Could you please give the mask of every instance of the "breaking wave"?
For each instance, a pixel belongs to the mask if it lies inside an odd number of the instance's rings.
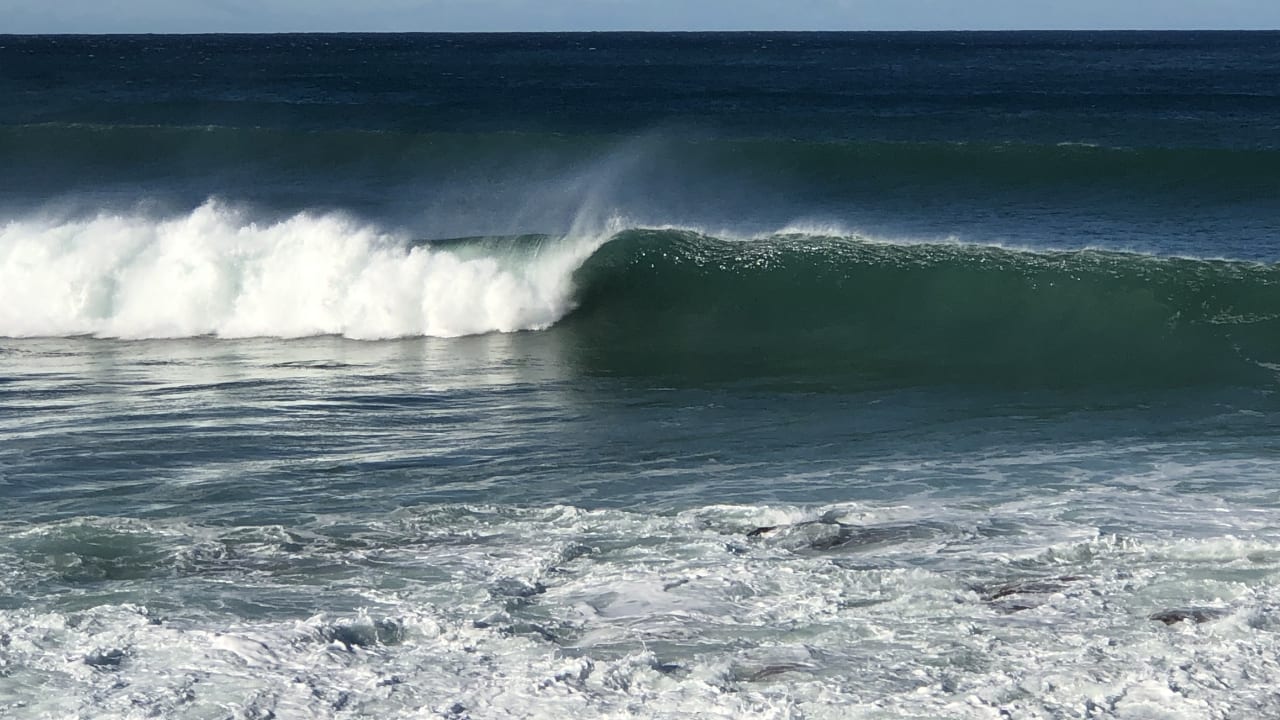
[[[549,244],[540,238],[495,249],[481,243],[444,251],[336,214],[299,214],[278,222],[258,224],[235,210],[211,201],[184,217],[158,221],[138,216],[105,215],[73,222],[16,221],[0,227],[0,334],[11,336],[92,336],[129,338],[218,337],[341,335],[362,340],[414,336],[451,336],[545,328],[571,308],[571,272],[593,248],[592,242]]]
[[[618,225],[593,232],[420,242],[335,214],[303,214],[262,224],[231,208],[210,201],[185,217],[161,220],[111,214],[72,222],[15,220],[0,228],[0,334],[8,336],[88,336],[137,338],[343,335],[352,338],[444,337],[550,328],[569,336],[585,369],[594,373],[726,378],[772,376],[855,377],[879,384],[981,381],[1041,384],[1271,382],[1280,359],[1280,268],[1260,263],[1163,257],[1093,250],[1034,251],[952,243],[890,244],[847,235],[793,232],[743,239],[716,237],[684,229],[623,229]]]

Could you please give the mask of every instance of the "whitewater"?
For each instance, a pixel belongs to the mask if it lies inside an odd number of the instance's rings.
[[[157,220],[138,215],[103,215],[80,221],[15,220],[0,228],[0,334],[15,336],[86,335],[131,338],[212,336],[225,337],[292,337],[333,334],[362,339],[426,336],[442,337],[545,328],[570,308],[570,272],[601,241],[588,239],[533,251],[531,261],[517,264],[498,257],[466,257],[410,243],[405,237],[335,214],[303,214],[261,225],[223,204],[208,201],[185,217]]]

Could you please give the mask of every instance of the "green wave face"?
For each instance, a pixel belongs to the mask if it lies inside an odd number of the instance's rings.
[[[939,244],[893,245],[843,238],[788,235],[736,242],[674,230],[631,230],[614,237],[577,270],[578,308],[560,327],[575,337],[589,371],[613,375],[650,375],[708,380],[777,377],[873,385],[976,383],[1018,386],[1272,384],[1275,373],[1267,365],[1280,362],[1280,269],[1262,264],[1157,257],[1099,251],[1033,252],[982,246]]]

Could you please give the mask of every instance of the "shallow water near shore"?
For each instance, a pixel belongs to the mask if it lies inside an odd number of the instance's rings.
[[[6,360],[4,493],[19,508],[3,525],[5,703],[28,717],[166,714],[221,718],[229,703],[244,714],[393,715],[424,711],[473,715],[642,712],[673,717],[689,709],[743,716],[973,714],[996,708],[1067,714],[1088,702],[1115,712],[1211,712],[1224,697],[1265,710],[1273,700],[1253,679],[1268,669],[1280,552],[1280,504],[1270,395],[1248,390],[1101,395],[1088,405],[1061,391],[995,393],[978,404],[969,388],[827,391],[759,386],[649,387],[642,379],[579,377],[550,333],[368,343],[341,339],[122,341],[55,339],[10,341]],[[1213,621],[1166,626],[1149,615],[1182,608],[1207,608]]]

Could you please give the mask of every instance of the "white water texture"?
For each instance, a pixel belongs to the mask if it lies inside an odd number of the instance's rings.
[[[535,254],[472,256],[429,246],[414,246],[405,238],[336,214],[302,213],[278,222],[258,224],[241,211],[211,200],[183,217],[157,220],[141,215],[104,214],[78,221],[14,220],[0,226],[0,336],[21,337],[87,335],[124,338],[302,336],[335,334],[363,340],[425,335],[445,337],[546,328],[572,309],[571,272],[603,242],[603,236],[571,238],[541,247]]]
[[[490,718],[955,718],[1092,718],[1192,720],[1276,717],[1280,704],[1276,608],[1280,544],[1269,519],[1252,537],[1140,538],[1101,533],[1076,520],[1080,505],[1117,501],[1105,492],[1068,493],[1048,502],[1019,499],[970,516],[946,509],[947,523],[917,509],[850,505],[824,508],[709,506],[669,516],[560,507],[526,511],[443,507],[406,510],[369,524],[339,518],[332,527],[219,529],[181,524],[87,518],[26,528],[0,525],[0,588],[7,574],[42,599],[0,611],[0,716],[16,718]],[[115,578],[76,597],[48,598],[59,582],[99,572]],[[1208,620],[1164,623],[1149,614],[1175,607],[1200,607]],[[342,598],[361,609],[311,614],[317,597]],[[850,543],[826,548],[837,526],[817,518],[846,522]],[[760,522],[784,524],[752,538],[745,532]]]

